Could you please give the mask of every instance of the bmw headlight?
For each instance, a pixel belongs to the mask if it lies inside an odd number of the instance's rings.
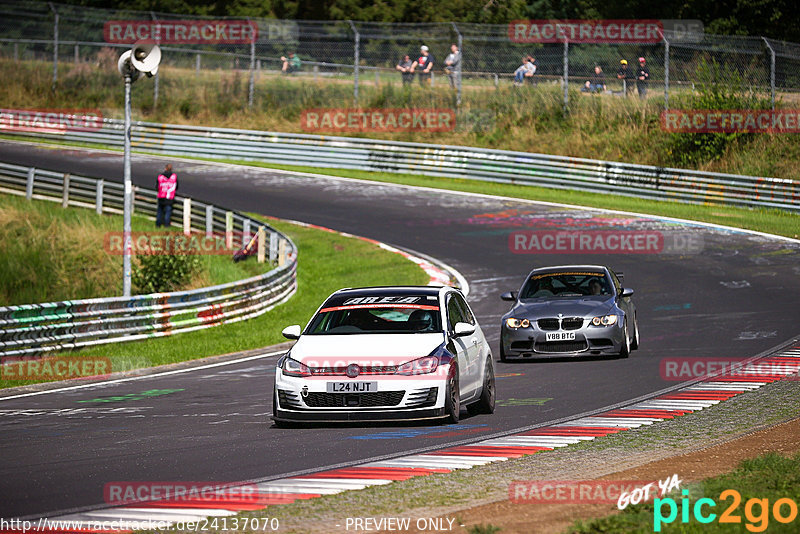
[[[520,319],[511,317],[507,319],[505,323],[508,328],[516,329],[519,328],[526,328],[530,326],[530,323],[528,319]]]
[[[601,316],[594,317],[591,321],[592,326],[610,326],[616,324],[618,320],[618,316],[613,314],[609,315]]]

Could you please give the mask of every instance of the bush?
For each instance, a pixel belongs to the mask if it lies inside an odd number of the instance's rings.
[[[144,294],[175,291],[186,285],[200,268],[200,261],[198,257],[189,255],[165,254],[137,256],[137,260],[132,270],[132,282],[138,293]]]

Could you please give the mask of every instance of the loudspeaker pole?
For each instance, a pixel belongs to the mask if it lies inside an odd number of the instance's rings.
[[[125,84],[125,107],[124,130],[124,156],[123,169],[124,189],[123,212],[124,217],[123,224],[123,238],[124,242],[123,255],[123,296],[127,297],[131,297],[131,260],[132,244],[131,225],[132,205],[131,160],[130,162],[131,140],[131,77],[129,74],[124,76]]]

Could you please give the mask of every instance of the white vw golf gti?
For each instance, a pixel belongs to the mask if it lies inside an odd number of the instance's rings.
[[[454,423],[458,421],[461,407],[477,413],[493,413],[495,401],[495,382],[491,353],[480,327],[462,293],[452,287],[374,287],[338,290],[322,304],[304,330],[298,324],[282,330],[284,337],[298,340],[278,362],[274,384],[273,417],[277,425],[290,422],[419,419],[442,418]]]

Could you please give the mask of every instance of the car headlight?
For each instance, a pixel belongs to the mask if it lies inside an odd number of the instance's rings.
[[[299,377],[304,377],[311,376],[311,372],[309,368],[304,364],[287,356],[284,360],[282,368],[283,373],[288,376]]]
[[[591,321],[592,326],[610,326],[616,324],[618,320],[618,316],[613,314],[609,315],[601,316],[594,317]]]
[[[429,356],[421,358],[400,365],[396,371],[396,374],[403,375],[411,375],[426,374],[434,372],[437,368],[439,364],[439,358],[435,356]]]
[[[514,329],[521,328],[526,328],[530,326],[530,323],[528,319],[520,319],[512,317],[506,319],[505,323],[507,327]]]

